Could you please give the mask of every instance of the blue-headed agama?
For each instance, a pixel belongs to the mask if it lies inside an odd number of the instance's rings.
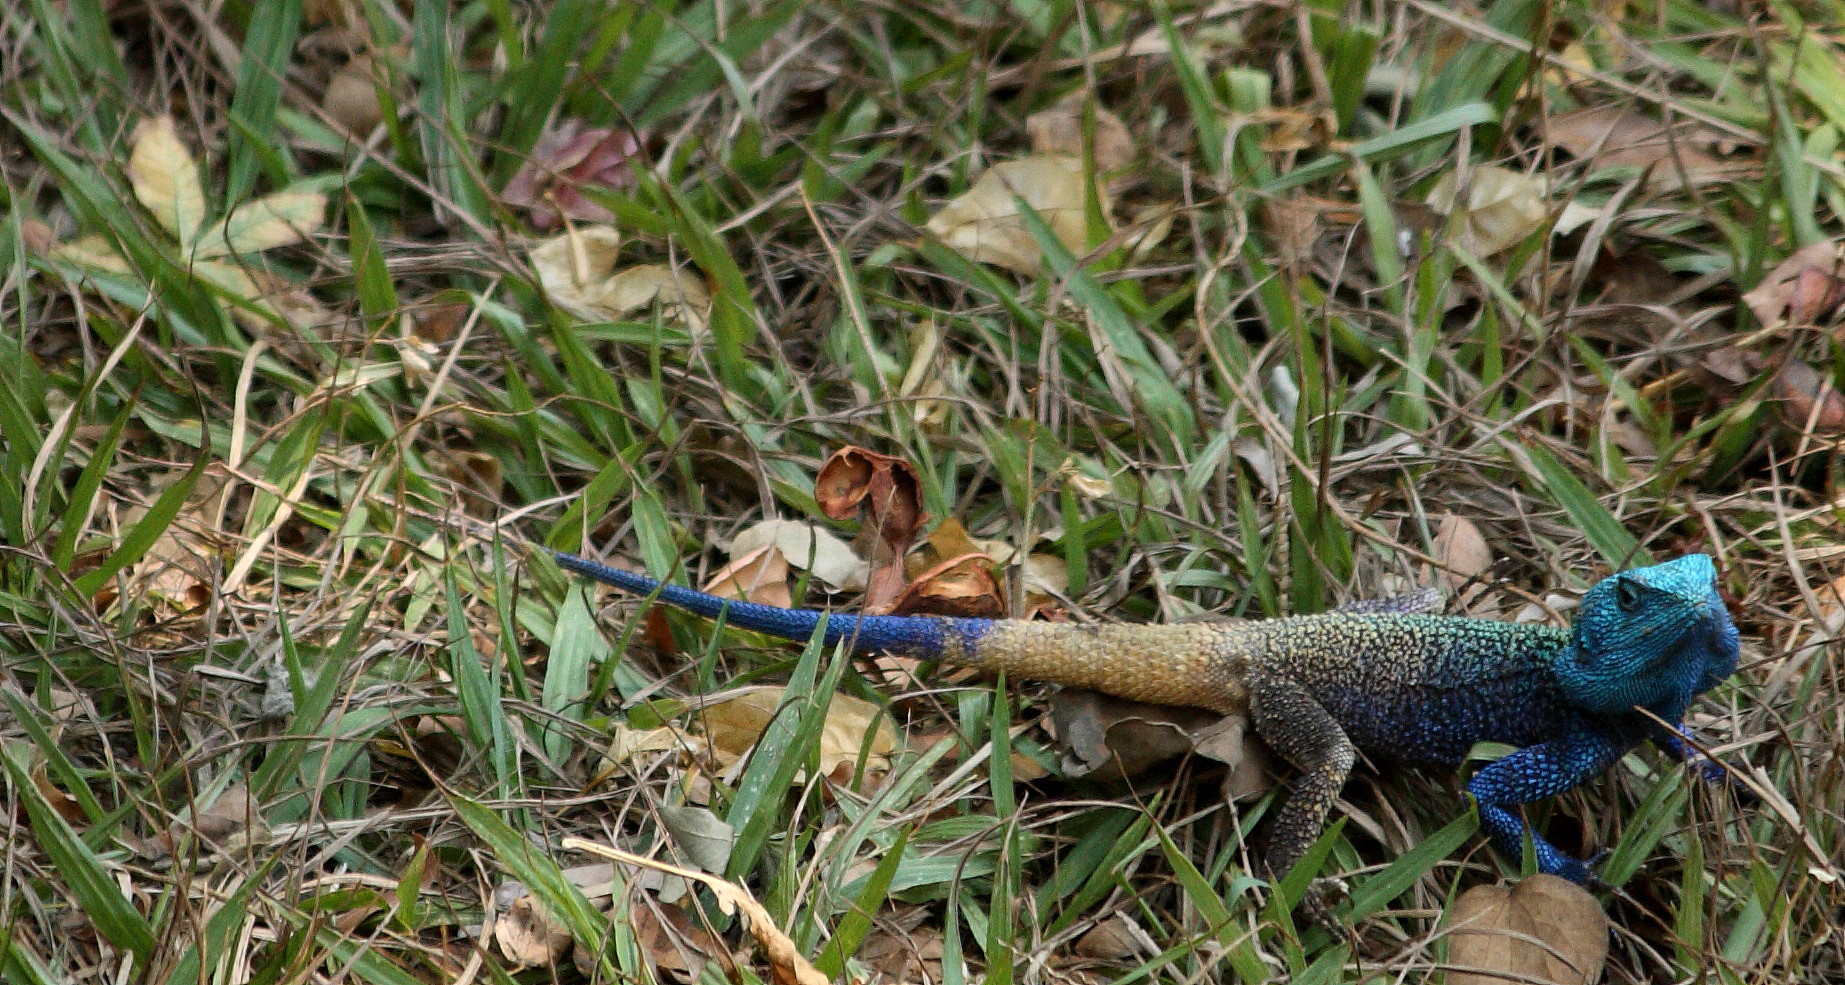
[[[1609,576],[1590,587],[1570,628],[1401,611],[1384,601],[1321,614],[1233,624],[1077,624],[947,617],[827,615],[823,635],[828,646],[844,641],[856,652],[887,652],[1004,673],[1009,677],[1091,689],[1127,699],[1248,715],[1257,732],[1301,773],[1273,825],[1265,863],[1276,878],[1287,873],[1316,840],[1360,750],[1380,765],[1457,767],[1479,741],[1508,744],[1517,750],[1479,769],[1468,783],[1485,829],[1500,849],[1518,858],[1528,836],[1540,871],[1584,883],[1591,869],[1527,828],[1515,806],[1566,792],[1606,769],[1637,743],[1650,737],[1680,756],[1692,755],[1681,723],[1691,701],[1736,671],[1740,638],[1717,588],[1715,567],[1707,555],[1695,554]],[[810,639],[823,621],[819,610],[781,608],[720,598],[558,552],[559,565],[599,582],[737,627],[797,641]],[[1317,888],[1308,903],[1320,909]]]

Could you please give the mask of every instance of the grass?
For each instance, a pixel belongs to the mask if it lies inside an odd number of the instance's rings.
[[[1363,952],[1294,925],[1251,872],[1274,795],[1227,803],[1206,760],[1133,791],[1059,778],[1034,685],[899,680],[814,646],[797,653],[677,620],[650,624],[527,556],[522,541],[625,557],[662,576],[710,574],[738,530],[775,516],[874,539],[823,514],[813,477],[834,449],[855,444],[910,461],[923,510],[1061,566],[1059,608],[1124,621],[1302,613],[1429,583],[1442,563],[1485,586],[1468,611],[1499,616],[1572,596],[1605,571],[1695,549],[1716,555],[1746,639],[1744,669],[1693,709],[1698,734],[1786,801],[1746,806],[1650,750],[1530,815],[1566,849],[1609,848],[1610,981],[1845,981],[1840,889],[1839,456],[1838,377],[1837,278],[1815,266],[1791,317],[1759,315],[1742,297],[1799,248],[1836,240],[1845,211],[1838,5],[1546,2],[1254,5],[704,0],[683,4],[226,3],[212,8],[37,0],[0,9],[0,459],[0,755],[6,774],[0,977],[30,983],[89,977],[256,981],[699,977],[670,956],[743,940],[709,895],[673,907],[638,869],[570,872],[569,834],[678,858],[749,887],[791,946],[828,974],[915,980],[1431,980],[1446,957],[1438,917],[1456,893],[1518,871],[1482,845],[1452,776],[1360,773],[1319,867],[1351,881]],[[690,272],[710,304],[588,309],[534,269],[534,212],[505,198],[508,183],[566,118],[639,134],[641,151],[582,194],[621,230],[620,268],[659,263]],[[1132,140],[1131,166],[1077,198],[1075,240],[1041,207],[1019,222],[1038,274],[971,260],[921,227],[992,165],[1029,154],[1026,118],[1073,94],[1084,173],[1096,174],[1111,111]],[[195,162],[202,209],[150,207],[128,167],[141,121],[166,113]],[[728,763],[702,745],[738,684],[785,686],[782,710]],[[1697,123],[1647,159],[1632,129],[1587,152],[1568,129],[1584,108]],[[327,202],[227,251],[200,245],[240,204],[310,201]],[[1513,207],[1442,216],[1424,204],[1444,173],[1477,190],[1504,168]],[[576,964],[494,899],[513,878],[579,947]],[[870,750],[876,727],[835,694],[865,699],[907,737],[887,764]],[[1469,562],[1438,534],[1449,515],[1481,533],[1486,557]],[[339,87],[377,102],[361,133],[324,95]],[[524,969],[492,927],[535,936]],[[1547,228],[1573,200],[1592,216],[1567,234]],[[728,974],[765,975],[760,954]]]

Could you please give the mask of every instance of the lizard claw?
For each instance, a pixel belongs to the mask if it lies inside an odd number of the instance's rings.
[[[1345,940],[1349,932],[1344,923],[1332,913],[1332,906],[1339,901],[1349,897],[1349,886],[1344,880],[1334,877],[1321,877],[1314,880],[1307,889],[1300,903],[1301,910],[1317,925],[1324,929],[1336,940]]]
[[[1559,876],[1577,884],[1592,888],[1610,888],[1599,876],[1598,870],[1610,853],[1608,849],[1602,849],[1586,860],[1566,857],[1561,865],[1551,874]]]

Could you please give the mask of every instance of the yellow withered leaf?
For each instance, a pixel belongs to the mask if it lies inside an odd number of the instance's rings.
[[[152,213],[156,220],[183,244],[192,242],[204,220],[206,207],[197,167],[189,151],[178,137],[172,117],[164,115],[143,120],[134,133],[128,173],[136,198]]]
[[[1034,209],[1066,248],[1079,255],[1087,250],[1085,191],[1088,180],[1080,159],[1061,154],[1038,154],[992,166],[966,193],[948,203],[927,222],[924,229],[973,261],[994,264],[1028,275],[1038,274],[1042,264],[1042,249],[1024,222],[1018,203],[1020,199]],[[1099,190],[1105,215],[1111,205],[1105,188]]]
[[[199,239],[194,255],[205,258],[234,254],[249,254],[300,242],[320,228],[324,221],[327,199],[319,192],[280,192],[237,206],[223,223]]]

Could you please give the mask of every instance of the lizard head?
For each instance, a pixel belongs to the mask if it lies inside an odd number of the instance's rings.
[[[1594,585],[1584,597],[1573,629],[1571,645],[1558,655],[1556,673],[1568,699],[1586,712],[1616,714],[1642,705],[1668,721],[1677,722],[1694,696],[1711,688],[1736,671],[1740,638],[1717,588],[1714,565],[1708,556],[1694,553],[1659,565],[1615,574]]]

